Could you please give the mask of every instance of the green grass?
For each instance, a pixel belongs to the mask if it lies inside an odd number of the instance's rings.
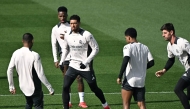
[[[120,0],[116,1],[108,0],[101,1],[101,0],[92,1],[80,0],[45,0],[47,1],[39,0],[0,0],[0,62],[1,62],[0,69],[0,109],[19,109],[24,107],[25,101],[24,97],[19,89],[17,76],[15,71],[14,77],[17,90],[16,96],[11,96],[8,90],[8,85],[6,72],[11,56],[14,51],[22,46],[21,40],[22,35],[26,32],[30,32],[34,35],[35,41],[33,50],[40,54],[45,73],[49,81],[55,89],[57,95],[53,96],[45,95],[44,100],[45,109],[62,109],[62,103],[61,96],[63,79],[60,70],[54,67],[53,58],[51,48],[50,36],[52,27],[58,22],[57,17],[57,7],[64,4],[69,10],[69,15],[78,14],[81,18],[82,27],[92,33],[96,39],[100,47],[100,51],[94,60],[94,67],[98,82],[99,87],[104,91],[106,98],[112,109],[122,109],[122,101],[120,93],[120,86],[115,83],[119,72],[122,60],[122,51],[123,47],[126,43],[124,39],[124,32],[127,27],[135,27],[138,32],[138,40],[142,43],[146,44],[150,49],[155,60],[155,66],[147,71],[146,86],[146,105],[148,109],[179,109],[183,108],[177,97],[173,92],[174,87],[177,81],[184,71],[183,66],[177,61],[168,73],[159,79],[155,77],[154,72],[163,68],[167,59],[167,55],[166,48],[167,42],[165,42],[161,35],[160,28],[165,22],[171,22],[174,24],[176,31],[176,35],[183,37],[190,41],[189,24],[190,1],[186,0],[182,1],[175,0],[171,1],[158,0],[154,1],[149,0],[145,1],[133,0]],[[85,100],[89,106],[89,109],[101,109],[101,103],[91,92],[85,81]],[[73,109],[77,109],[78,102],[77,87],[76,81],[72,86],[72,101],[74,105]],[[136,109],[137,107],[136,103],[132,100],[131,108]],[[44,93],[48,94],[47,90],[43,85]],[[155,93],[157,92],[169,92],[167,93]]]

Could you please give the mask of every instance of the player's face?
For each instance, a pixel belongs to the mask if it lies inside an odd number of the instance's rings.
[[[67,20],[67,13],[65,12],[58,12],[58,19],[59,19],[61,23],[65,23]]]
[[[173,31],[170,31],[170,32],[166,30],[163,30],[162,33],[162,35],[166,41],[170,41],[173,34]]]
[[[72,30],[72,31],[77,32],[78,32],[80,26],[80,22],[77,22],[77,20],[70,20],[70,26]]]

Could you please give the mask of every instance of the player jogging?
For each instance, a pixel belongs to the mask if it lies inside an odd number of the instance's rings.
[[[175,31],[174,27],[172,23],[167,23],[163,25],[160,30],[162,31],[162,35],[166,41],[168,41],[167,49],[168,55],[168,60],[165,66],[162,70],[157,71],[155,74],[158,78],[159,77],[166,73],[173,65],[175,61],[175,57],[177,57],[183,66],[184,66],[185,70],[184,74],[181,76],[175,87],[174,91],[180,100],[182,104],[185,109],[190,109],[189,98],[190,100],[190,46],[189,42],[185,39],[180,37],[178,37],[175,35]],[[184,92],[184,89],[186,89],[187,87],[187,96]]]
[[[9,89],[12,94],[15,94],[16,92],[13,79],[13,73],[14,67],[15,67],[18,74],[19,82],[19,86],[21,90],[24,94],[26,100],[26,104],[25,109],[32,109],[32,108],[34,104],[35,109],[43,109],[44,104],[43,103],[43,94],[41,82],[46,86],[52,96],[54,94],[54,90],[51,85],[48,81],[44,73],[39,54],[31,50],[31,49],[33,45],[33,38],[32,34],[28,33],[25,33],[23,36],[22,43],[23,41],[23,47],[15,51],[12,56],[7,70],[7,74],[9,85]]]
[[[124,76],[123,79],[124,78],[121,91],[123,103],[123,109],[130,109],[130,102],[133,95],[135,102],[136,100],[139,108],[140,109],[146,109],[145,102],[145,86],[146,70],[154,65],[154,61],[152,56],[147,46],[137,41],[137,34],[136,29],[132,28],[128,28],[125,32],[125,37],[126,41],[128,44],[123,47],[123,60],[119,75],[118,74],[117,83],[120,84],[121,84],[122,78],[122,76]]]
[[[90,88],[100,100],[104,109],[110,109],[106,101],[103,93],[101,89],[99,88],[98,88],[95,75],[93,69],[92,71],[89,64],[98,52],[99,50],[98,44],[97,43],[92,34],[89,32],[80,28],[80,17],[77,15],[73,15],[70,17],[70,21],[71,31],[64,37],[65,43],[64,43],[62,59],[65,60],[66,57],[69,49],[71,57],[69,67],[64,77],[63,91],[62,93],[63,99],[64,109],[69,109],[68,103],[69,101],[69,90],[71,85],[77,76],[78,75],[79,75],[84,78],[87,82]],[[88,51],[89,45],[92,50],[90,54],[88,54]]]

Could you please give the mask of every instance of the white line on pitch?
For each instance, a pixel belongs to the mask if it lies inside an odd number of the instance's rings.
[[[175,93],[173,92],[169,92],[171,91],[167,92],[145,92],[148,94],[164,94]],[[106,95],[113,95],[122,94],[119,92],[115,92],[117,93],[103,93]],[[13,95],[9,94],[11,95],[0,95],[1,96],[23,96],[23,94],[17,94]],[[89,95],[91,94],[95,94],[93,93],[84,93]],[[77,93],[70,93],[74,95],[77,94],[79,93]],[[53,94],[55,95],[59,95],[59,96],[63,94]],[[43,94],[46,95],[50,95],[48,94]]]

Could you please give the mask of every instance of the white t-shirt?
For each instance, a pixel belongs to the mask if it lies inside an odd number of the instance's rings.
[[[130,86],[133,87],[144,87],[145,83],[146,73],[147,66],[147,62],[153,60],[153,58],[147,46],[143,44],[139,43],[132,43],[125,45],[123,49],[123,55],[124,57],[129,55],[130,59],[127,65],[126,70],[126,77]]]
[[[62,59],[64,62],[66,54],[70,49],[70,53],[69,51],[71,57],[69,66],[70,66],[78,70],[83,71],[90,71],[89,64],[91,61],[99,51],[99,47],[96,41],[91,33],[85,30],[81,29],[80,29],[78,33],[71,32],[65,36],[65,39],[64,39],[66,43],[63,43],[66,45],[63,48],[63,53],[66,53],[62,55]],[[86,67],[85,69],[80,69],[80,63],[82,63],[87,66]],[[88,54],[88,52],[89,46],[90,46],[92,50],[90,54]]]
[[[51,39],[52,46],[52,50],[54,61],[54,62],[58,62],[57,53],[57,44],[56,46],[57,40],[59,44],[62,49],[64,42],[64,40],[60,38],[61,34],[66,34],[71,30],[70,25],[70,24],[66,22],[67,23],[62,24],[64,23],[58,23],[60,24],[56,25],[52,28]],[[65,60],[65,61],[69,61],[70,60],[70,56],[68,55],[66,59]],[[62,63],[61,61],[60,64]]]
[[[33,66],[36,72],[38,77],[41,81],[48,89],[51,93],[55,91],[54,90],[51,85],[46,78],[45,74],[44,73],[39,54],[33,51],[30,51],[29,48],[23,47],[14,52],[11,58],[7,71],[8,80],[9,84],[9,90],[11,91],[15,89],[14,85],[13,76],[13,71],[15,66],[16,68],[16,70],[19,76],[19,86],[21,90],[24,94],[26,96],[31,96],[34,92],[35,88],[33,80],[32,70]]]
[[[190,54],[190,46],[189,42],[185,39],[180,37],[176,37],[176,39],[174,43],[174,44],[171,45],[170,41],[167,46],[168,56],[168,58],[172,58],[176,56],[184,67],[186,72],[190,67],[190,65],[189,65],[187,60]]]

